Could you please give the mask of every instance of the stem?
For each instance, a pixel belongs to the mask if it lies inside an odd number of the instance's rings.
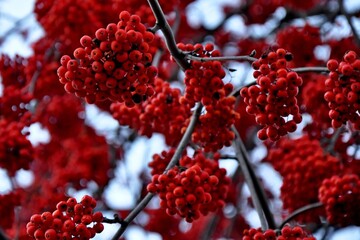
[[[195,128],[198,119],[201,113],[202,107],[201,103],[197,103],[188,127],[187,128],[171,160],[167,166],[164,172],[165,172],[174,167],[178,162],[184,149],[185,149]],[[125,231],[129,225],[135,218],[147,205],[150,201],[155,195],[154,193],[148,193],[136,206],[129,214],[121,223],[121,226],[112,239],[113,240],[118,240],[122,235]]]
[[[285,225],[285,224],[293,219],[299,215],[307,211],[318,208],[323,206],[323,203],[319,202],[315,202],[317,203],[313,203],[300,208],[296,210],[283,221],[279,227],[279,229],[282,229]]]
[[[255,208],[258,213],[260,219],[262,230],[272,229],[276,229],[276,225],[272,214],[269,208],[269,205],[264,191],[260,184],[252,167],[250,163],[249,158],[244,145],[240,136],[234,125],[231,130],[235,133],[235,138],[233,142],[233,146],[240,166],[247,184],[248,185]]]
[[[344,15],[347,21],[350,26],[352,32],[357,46],[360,46],[360,40],[359,35],[358,35],[356,30],[352,22],[351,16],[346,12],[344,7],[343,0],[338,0],[339,7],[340,13]]]
[[[174,35],[170,26],[166,19],[164,14],[157,0],[148,0],[148,2],[156,19],[156,23],[163,34],[164,35],[168,50],[170,51],[170,53],[173,57],[177,63],[182,69],[183,70],[187,69],[190,65],[189,64],[186,60],[185,58],[185,54],[180,51],[177,47]]]

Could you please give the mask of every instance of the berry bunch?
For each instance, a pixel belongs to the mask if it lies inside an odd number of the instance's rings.
[[[354,129],[360,130],[360,119],[359,115],[360,107],[360,60],[354,51],[350,51],[345,54],[343,59],[340,63],[336,60],[332,59],[327,62],[327,67],[330,71],[329,77],[325,83],[327,91],[324,95],[324,97],[327,102],[330,109],[329,116],[332,120],[332,127],[337,128],[349,121],[354,124]]]
[[[210,61],[204,62],[194,61],[190,61],[191,67],[185,71],[185,77],[184,81],[186,86],[185,91],[185,95],[181,99],[181,103],[190,105],[190,107],[193,107],[195,103],[201,101],[203,105],[207,106],[211,105],[215,105],[217,101],[230,93],[233,88],[231,83],[224,84],[222,80],[225,76],[225,72],[222,67],[222,64],[218,61]],[[193,44],[186,44],[179,43],[178,46],[180,50],[192,52],[192,54],[199,57],[208,58],[221,56],[219,50],[214,50],[214,45],[210,44],[203,45],[199,44],[191,45]]]
[[[265,240],[294,240],[292,239],[301,240],[317,240],[302,229],[302,228],[298,226],[292,227],[288,226],[284,226],[278,235],[273,229],[269,229],[263,232],[261,229],[257,229],[253,228],[244,230],[244,235],[242,239],[243,240],[256,240],[260,239]]]
[[[315,49],[317,46],[322,44],[321,38],[320,31],[319,27],[313,26],[308,23],[301,27],[295,26],[288,26],[277,32],[276,37],[276,41],[278,45],[292,53],[295,57],[292,62],[292,67],[299,66],[299,67],[308,66],[312,66],[322,64],[315,56]]]
[[[154,93],[153,86],[154,80],[157,73],[157,68],[150,65],[153,57],[153,53],[149,51],[151,42],[154,40],[154,35],[151,31],[146,31],[146,27],[142,24],[139,16],[135,15],[131,15],[126,11],[122,11],[119,16],[120,20],[117,24],[113,23],[108,24],[106,28],[101,28],[96,31],[94,40],[88,35],[83,36],[80,40],[82,47],[77,48],[73,54],[76,59],[71,59],[69,55],[64,55],[60,61],[62,65],[58,69],[58,76],[66,91],[70,93],[74,93],[79,97],[83,97],[89,103],[93,103],[106,100],[124,102],[126,106],[131,107],[143,101]]]
[[[318,202],[318,190],[323,180],[332,176],[340,171],[340,161],[329,154],[325,154],[318,140],[312,140],[305,136],[301,137],[301,138],[294,140],[284,138],[279,141],[277,148],[271,149],[269,152],[267,159],[283,177],[283,184],[281,187],[281,198],[283,202],[283,208],[288,210],[291,213],[299,208],[309,204]],[[297,217],[298,221],[309,222],[318,222],[318,216],[324,214],[323,209],[318,209],[310,212],[307,212]]]
[[[25,64],[25,59],[17,54],[14,58],[12,58],[8,55],[2,54],[0,56],[0,64],[1,82],[6,88],[6,86],[15,85],[18,87],[23,87],[27,84],[27,80],[25,75],[24,72],[25,67],[24,62]]]
[[[3,94],[0,98],[0,116],[12,121],[17,121],[27,112],[28,112],[27,104],[32,100],[32,95],[28,93],[23,93],[18,87],[14,85],[6,86],[3,90]]]
[[[161,154],[154,154],[151,162],[150,161],[148,165],[151,169],[152,167],[151,174],[152,175],[161,174],[165,171],[166,167],[170,161],[174,154],[176,149],[174,148],[169,149],[171,150],[166,151],[162,151]]]
[[[280,2],[284,7],[287,7],[292,9],[295,11],[306,11],[310,10],[314,7],[321,4],[322,0],[310,0],[306,1],[290,0],[276,0],[276,2]]]
[[[0,119],[0,167],[6,169],[10,176],[15,176],[17,170],[22,169],[29,169],[30,164],[33,160],[34,154],[34,150],[32,145],[30,141],[26,137],[26,135],[29,135],[29,132],[23,131],[25,126],[22,122],[9,121],[5,119]]]
[[[30,222],[26,226],[28,235],[34,239],[40,240],[44,239],[48,240],[65,239],[63,240],[78,239],[82,239],[86,240],[94,237],[96,233],[100,233],[103,231],[104,227],[102,223],[103,219],[103,216],[101,212],[92,212],[96,206],[96,200],[90,196],[85,195],[79,203],[77,202],[75,198],[70,198],[66,201],[61,201],[57,204],[55,212],[45,212],[41,214],[35,214],[31,216]]]
[[[224,206],[230,180],[226,175],[226,170],[222,168],[219,168],[218,162],[215,160],[206,159],[204,155],[200,151],[193,159],[185,155],[180,161],[180,165],[183,167],[175,167],[162,174],[155,174],[147,187],[148,192],[158,193],[161,200],[160,205],[161,207],[166,209],[166,211],[169,215],[173,215],[177,214],[184,218],[187,222],[191,222],[197,219],[202,215],[206,215],[210,212],[214,212],[218,209]]]
[[[249,87],[245,87],[241,89],[240,94],[244,98],[244,102],[248,105],[246,109],[247,113],[251,114],[256,116],[256,122],[263,127],[258,132],[259,139],[264,140],[268,138],[273,141],[278,140],[281,136],[285,135],[289,132],[294,132],[297,128],[296,124],[300,123],[302,119],[296,97],[302,84],[303,80],[296,72],[292,72],[287,69],[288,62],[292,60],[292,54],[280,48],[275,52],[270,52],[264,55],[258,60],[253,62],[252,66],[255,70],[253,74],[256,79],[256,84]],[[284,119],[289,116],[292,115],[292,119],[287,121]]]
[[[192,141],[197,144],[204,148],[205,152],[215,152],[220,149],[224,146],[231,146],[231,143],[234,138],[234,134],[231,130],[231,126],[240,119],[240,114],[234,110],[235,101],[235,97],[223,97],[213,105],[204,106],[207,112],[199,117],[199,121],[192,135]],[[186,121],[189,122],[190,118]]]
[[[97,15],[95,10],[97,5],[101,5],[97,1],[89,0],[36,0],[34,7],[34,12],[38,21],[46,32],[46,37],[53,42],[59,42],[60,50],[62,53],[71,51],[76,45],[77,40],[84,34],[91,33],[101,26],[99,15]]]
[[[312,121],[311,126],[305,127],[304,131],[308,131],[313,136],[321,137],[321,132],[326,129],[327,131],[331,126],[331,121],[328,116],[329,108],[324,98],[325,90],[325,82],[326,76],[318,74],[316,75],[312,75],[306,78],[311,80],[307,81],[304,85],[301,92],[301,97],[299,101],[302,104],[301,108],[311,115]]]
[[[327,219],[330,224],[337,225],[341,227],[352,225],[360,225],[360,220],[358,216],[360,209],[359,203],[360,201],[360,179],[358,175],[352,174],[348,174],[343,176],[333,176],[323,181],[319,189],[319,199],[325,206],[326,213]]]
[[[62,96],[56,95],[50,98],[43,99],[38,105],[36,109],[35,116],[36,120],[40,122],[44,126],[48,129],[53,139],[65,139],[71,137],[75,134],[78,136],[82,130],[84,123],[84,119],[79,116],[79,113],[83,112],[84,108],[80,100],[72,95],[66,94]],[[68,113],[65,116],[64,112]]]
[[[171,146],[176,146],[179,142],[182,136],[182,131],[185,126],[186,120],[190,118],[191,114],[190,107],[187,105],[180,104],[179,100],[181,96],[180,89],[170,87],[170,84],[157,77],[154,83],[155,94],[144,102],[132,108],[127,107],[125,103],[113,103],[110,108],[113,116],[116,119],[123,125],[128,125],[132,128],[137,130],[139,134],[151,137],[154,132],[164,134],[166,143]]]
[[[4,217],[0,218],[0,227],[3,229],[7,229],[11,228],[14,222],[15,214],[15,207],[20,205],[21,203],[21,195],[16,191],[12,191],[12,192],[5,194],[0,194],[0,211]]]

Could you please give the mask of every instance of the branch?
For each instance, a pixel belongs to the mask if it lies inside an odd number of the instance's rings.
[[[184,149],[185,149],[195,128],[195,126],[200,115],[201,114],[202,106],[200,103],[197,103],[188,127],[187,128],[172,158],[169,163],[164,172],[165,172],[174,167],[178,162]],[[113,240],[118,240],[122,235],[125,231],[129,225],[135,218],[147,205],[150,201],[155,195],[154,193],[148,193],[137,205],[121,223],[121,226],[112,239]]]
[[[285,224],[293,219],[299,215],[307,211],[318,208],[323,206],[323,203],[319,202],[315,202],[317,203],[313,203],[300,208],[296,210],[283,221],[279,227],[279,229],[282,229],[285,225]]]
[[[252,62],[257,60],[257,58],[245,55],[243,56],[233,56],[215,57],[207,58],[194,56],[188,53],[184,53],[186,58],[190,60],[203,62],[212,61],[231,61],[229,60],[238,61],[247,61]]]
[[[315,67],[304,67],[292,68],[291,70],[297,73],[316,72],[323,73],[328,73],[330,72],[328,68],[326,67],[319,67],[313,66]]]
[[[343,0],[338,0],[339,8],[340,12],[345,16],[347,21],[350,26],[352,32],[357,46],[360,46],[360,40],[359,35],[358,35],[353,23],[352,22],[351,16],[346,12],[344,7]]]
[[[168,50],[170,51],[170,53],[173,57],[177,63],[182,69],[183,70],[187,69],[191,65],[186,61],[184,53],[181,52],[177,47],[174,35],[170,26],[166,19],[164,14],[157,0],[148,0],[148,2],[156,19],[156,24],[163,34],[164,35]]]
[[[235,135],[235,138],[233,142],[233,146],[235,150],[238,161],[244,176],[246,182],[249,188],[254,204],[256,211],[258,212],[261,224],[263,230],[269,229],[276,229],[276,225],[272,214],[269,208],[269,205],[265,194],[263,189],[260,184],[250,163],[245,147],[239,134],[234,125],[231,128]]]

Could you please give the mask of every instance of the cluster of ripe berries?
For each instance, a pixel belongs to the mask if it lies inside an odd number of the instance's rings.
[[[359,116],[360,106],[360,60],[354,51],[350,51],[345,54],[343,59],[340,63],[336,60],[332,59],[327,62],[327,66],[330,71],[329,77],[325,83],[327,91],[324,95],[324,97],[327,102],[330,109],[329,116],[332,120],[332,126],[335,128],[339,128],[342,124],[346,124],[347,120],[353,123],[356,130],[360,130],[360,120]]]
[[[149,192],[158,193],[161,200],[160,205],[170,215],[175,215],[177,214],[183,218],[188,222],[192,222],[197,219],[202,215],[206,215],[210,212],[214,212],[225,205],[224,199],[225,200],[230,182],[230,180],[226,175],[226,170],[222,168],[219,168],[218,162],[207,158],[202,153],[198,153],[193,159],[187,156],[183,157],[180,161],[180,165],[184,167],[175,167],[162,174],[155,174],[152,178],[152,182],[148,184],[147,189]]]
[[[58,70],[59,79],[67,92],[74,93],[79,97],[83,97],[89,103],[93,103],[109,99],[113,101],[125,102],[126,105],[131,107],[143,101],[154,93],[153,86],[154,79],[157,74],[157,67],[150,66],[153,56],[150,45],[154,38],[154,34],[146,29],[138,15],[131,15],[126,11],[122,11],[119,16],[120,20],[117,24],[113,23],[108,24],[106,28],[101,28],[96,31],[94,40],[88,35],[83,36],[80,40],[82,47],[77,48],[74,52],[75,59],[71,59],[69,55],[64,55],[61,59],[61,65]]]
[[[342,227],[352,225],[360,225],[360,220],[358,216],[360,209],[359,205],[360,199],[360,179],[358,175],[352,174],[348,174],[343,176],[334,176],[323,181],[319,189],[319,197],[320,201],[324,204],[328,223]]]
[[[186,86],[184,96],[181,100],[181,104],[187,104],[193,107],[196,102],[201,102],[204,106],[213,105],[221,98],[225,97],[227,95],[232,91],[233,87],[231,83],[224,84],[222,80],[226,74],[219,61],[207,61],[203,62],[197,61],[190,61],[190,68],[185,71],[185,77],[184,81]],[[204,58],[219,57],[220,55],[220,51],[214,49],[214,45],[209,43],[204,46],[201,44],[186,44],[179,43],[178,48],[183,51],[189,52],[193,55]]]
[[[253,228],[244,230],[244,235],[242,239],[243,240],[294,240],[315,240],[317,239],[311,236],[300,227],[298,226],[293,227],[293,228],[289,226],[284,226],[278,234],[274,229],[269,229],[263,232],[261,229],[257,229]]]
[[[192,135],[192,141],[200,146],[204,148],[204,151],[209,152],[215,152],[225,146],[230,147],[235,135],[231,130],[231,126],[240,119],[240,114],[234,110],[235,103],[236,101],[235,97],[231,96],[229,97],[224,97],[219,100],[213,105],[204,106],[207,112],[199,117],[199,121]],[[186,122],[190,122],[190,118],[188,118]]]
[[[85,195],[79,203],[77,202],[75,198],[70,198],[66,201],[61,201],[56,205],[57,209],[51,213],[52,212],[45,212],[41,214],[33,214],[29,222],[26,227],[28,235],[34,239],[39,240],[51,240],[60,239],[64,240],[77,239],[87,240],[94,237],[96,233],[100,233],[103,231],[104,227],[102,223],[103,219],[103,216],[101,212],[92,213],[96,205],[96,200],[90,196]]]
[[[160,133],[164,135],[166,143],[170,146],[176,146],[179,142],[182,136],[182,130],[184,132],[185,122],[191,115],[190,107],[188,105],[180,104],[179,100],[181,96],[180,89],[171,87],[169,83],[157,77],[154,82],[154,86],[155,94],[142,103],[130,108],[123,103],[112,103],[110,109],[113,116],[122,125],[128,125],[133,129],[137,130],[140,135],[151,137],[153,133]]]
[[[30,141],[28,140],[26,135],[29,135],[29,132],[23,130],[26,124],[20,122],[4,119],[0,119],[0,168],[6,169],[10,176],[15,176],[16,172],[20,169],[29,169],[29,164],[33,161],[34,155],[34,150],[32,145]]]
[[[298,139],[290,139],[284,138],[277,142],[278,146],[270,150],[267,159],[283,177],[283,183],[281,187],[281,198],[283,202],[283,208],[291,213],[300,208],[309,204],[318,202],[318,191],[321,184],[324,179],[329,178],[340,171],[340,161],[335,157],[329,154],[324,154],[324,151],[318,139],[311,139],[306,135]],[[320,208],[298,215],[297,220],[303,222],[319,222],[319,215],[323,215],[325,214],[322,208]]]
[[[302,119],[296,97],[303,82],[302,78],[295,72],[292,72],[287,69],[288,62],[292,60],[292,54],[281,48],[274,52],[270,52],[264,55],[259,59],[253,62],[252,66],[255,70],[253,74],[256,79],[256,84],[249,87],[245,87],[241,89],[240,94],[244,99],[244,101],[247,105],[246,112],[256,116],[256,122],[263,127],[258,132],[259,139],[264,140],[268,139],[275,141],[289,132],[293,132],[297,129],[297,125]],[[288,121],[284,118],[288,118],[292,114],[292,119]]]

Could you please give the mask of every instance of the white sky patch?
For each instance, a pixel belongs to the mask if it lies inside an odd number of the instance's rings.
[[[30,126],[28,129],[30,133],[29,137],[28,135],[27,137],[34,147],[40,144],[41,143],[46,143],[50,142],[50,135],[47,129],[43,127],[42,126],[40,123],[35,123],[31,125]]]
[[[20,170],[16,172],[15,178],[19,186],[19,187],[26,188],[28,187],[33,183],[34,179],[34,175],[31,171],[20,169]]]
[[[6,171],[5,170],[0,168],[0,180],[1,178],[0,185],[0,194],[4,194],[8,193],[12,189],[10,180],[8,176]]]

